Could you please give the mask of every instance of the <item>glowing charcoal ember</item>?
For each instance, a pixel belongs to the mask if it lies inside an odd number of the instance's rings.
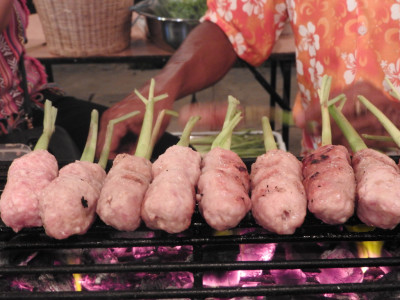
[[[348,268],[327,268],[321,269],[321,272],[316,276],[316,280],[321,284],[342,283],[359,283],[363,281],[364,276],[361,267],[350,267]],[[346,249],[338,247],[333,250],[325,251],[322,255],[321,259],[337,259],[354,258],[353,253]]]
[[[206,272],[203,276],[203,286],[208,287],[232,287],[239,286],[240,279],[240,275],[241,271],[230,271],[226,272]]]
[[[175,288],[185,289],[193,287],[193,275],[188,272],[173,272],[169,273],[154,274],[140,273],[125,273],[115,277],[115,274],[98,274],[94,275],[90,274],[83,276],[82,285],[86,290],[93,291],[134,290],[147,290],[151,291],[153,290]]]
[[[268,243],[270,244],[244,244],[240,245],[240,253],[238,257],[238,260],[243,261],[270,261],[273,257],[274,256],[277,244],[273,243]]]
[[[307,280],[307,276],[306,275],[302,270],[298,269],[280,269],[276,270],[270,270],[270,272],[273,276],[276,284],[294,285],[305,284]]]
[[[271,243],[269,244],[244,244],[240,245],[240,253],[238,256],[238,261],[269,261],[273,258],[277,244]],[[256,277],[262,275],[263,271],[261,270],[242,270],[239,277]]]

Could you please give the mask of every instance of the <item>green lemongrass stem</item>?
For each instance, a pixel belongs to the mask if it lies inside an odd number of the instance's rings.
[[[231,137],[234,129],[242,119],[241,112],[238,112],[231,120],[227,125],[218,135],[214,141],[211,146],[211,149],[218,147],[229,150],[231,145]]]
[[[341,111],[344,105],[347,100],[346,96],[345,94],[341,94],[330,100],[328,100],[327,105],[328,107],[333,105],[337,103],[338,102],[340,102],[338,106],[336,107]]]
[[[321,145],[323,146],[332,144],[332,139],[330,119],[328,108],[328,103],[331,84],[332,78],[326,75],[322,78],[322,82],[321,87],[318,91],[318,93],[320,100],[321,112],[322,122],[322,126]]]
[[[385,77],[385,81],[387,82],[391,89],[391,90],[390,94],[398,100],[400,100],[400,94],[389,79],[390,78]]]
[[[107,165],[110,149],[114,127],[117,123],[121,122],[137,115],[141,112],[139,111],[134,111],[132,112],[124,115],[118,118],[110,120],[107,126],[104,144],[100,156],[98,163],[103,169],[105,169]]]
[[[179,141],[178,141],[177,145],[179,146],[188,147],[190,143],[190,139],[191,133],[195,125],[201,118],[200,116],[191,116],[185,126]]]
[[[389,134],[398,147],[400,147],[400,131],[392,121],[388,118],[387,118],[385,114],[381,111],[373,104],[366,98],[363,96],[358,96],[359,101],[361,101],[367,108],[379,121]]]
[[[154,125],[151,137],[150,146],[148,149],[149,153],[146,155],[149,157],[151,157],[157,140],[158,134],[159,134],[163,119],[164,119],[165,115],[170,115],[176,117],[180,116],[178,115],[180,114],[172,110],[164,109],[158,114],[157,119],[155,125]]]
[[[222,129],[223,129],[228,126],[229,123],[238,111],[237,107],[240,103],[241,102],[237,99],[230,95],[228,97],[228,106],[224,121]],[[231,143],[230,139],[232,138],[230,136],[229,139],[227,142],[227,143]]]
[[[98,119],[99,115],[97,110],[93,109],[91,113],[91,117],[89,131],[85,146],[85,147],[81,156],[80,160],[83,161],[93,162],[94,160],[98,134]]]
[[[388,142],[393,142],[393,138],[390,136],[371,135],[369,134],[361,134],[361,136],[365,139],[377,141]]]
[[[222,129],[223,128],[225,128],[233,117],[234,117],[237,112],[237,106],[241,103],[237,99],[230,95],[228,97],[228,106],[224,121]]]
[[[278,148],[277,147],[273,133],[270,123],[269,119],[267,116],[263,116],[262,118],[262,122],[263,134],[265,151],[267,152],[271,150],[275,150]]]
[[[153,120],[154,110],[154,105],[156,100],[158,101],[163,99],[168,96],[164,94],[158,97],[154,97],[154,90],[155,82],[153,77],[150,82],[149,93],[148,100],[136,90],[134,91],[137,95],[143,102],[146,106],[144,117],[141,130],[139,137],[135,154],[137,156],[146,158],[150,160],[151,153],[149,157],[149,149],[151,140]]]
[[[57,114],[57,110],[54,106],[53,108],[51,101],[47,100],[46,99],[44,106],[43,132],[42,133],[37,142],[35,145],[34,150],[47,150],[51,137],[55,130],[55,122]]]
[[[367,146],[361,137],[350,123],[343,114],[336,106],[333,105],[328,107],[330,113],[333,118],[343,133],[345,137],[349,143],[351,148],[354,152],[367,148]]]

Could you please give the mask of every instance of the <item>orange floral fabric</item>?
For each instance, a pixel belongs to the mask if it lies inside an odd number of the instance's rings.
[[[253,0],[208,0],[209,9],[203,19],[216,23],[227,34],[239,57],[254,65],[258,65],[267,59],[286,22],[290,21],[295,40],[296,48],[296,67],[299,92],[293,111],[295,120],[299,120],[307,107],[313,104],[319,105],[317,93],[323,74],[333,76],[332,89],[339,91],[354,87],[357,82],[367,82],[384,93],[390,100],[389,87],[383,78],[388,77],[400,91],[400,0]],[[310,149],[315,148],[319,143],[319,136],[303,136],[304,147]],[[305,123],[297,122],[301,128]]]

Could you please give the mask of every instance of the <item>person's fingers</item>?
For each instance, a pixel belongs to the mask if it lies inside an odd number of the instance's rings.
[[[201,118],[196,124],[196,129],[211,130],[220,130],[224,122],[227,107],[227,103],[195,103],[193,104],[189,104],[182,107],[179,113],[179,124],[183,127],[188,121],[192,116],[200,116]]]

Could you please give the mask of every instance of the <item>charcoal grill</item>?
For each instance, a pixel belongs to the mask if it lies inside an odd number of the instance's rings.
[[[0,286],[0,299],[151,299],[182,298],[187,299],[234,298],[249,298],[259,299],[271,297],[287,297],[281,299],[293,299],[297,297],[304,299],[324,299],[327,294],[334,295],[352,293],[368,295],[368,299],[381,299],[385,296],[400,297],[400,281],[396,274],[382,280],[372,282],[316,284],[308,282],[304,284],[270,284],[254,286],[208,287],[203,284],[204,275],[210,272],[221,273],[242,270],[281,270],[285,269],[318,270],[329,268],[374,267],[386,266],[396,270],[400,265],[400,251],[397,251],[400,240],[400,229],[388,230],[377,229],[365,232],[353,232],[346,230],[346,226],[333,226],[324,224],[308,214],[304,225],[290,236],[271,234],[257,225],[250,214],[240,223],[236,229],[222,234],[216,234],[205,222],[196,210],[190,229],[181,234],[172,235],[159,231],[151,231],[144,226],[131,233],[119,232],[97,220],[87,234],[80,236],[74,236],[65,240],[55,240],[47,237],[41,228],[25,229],[16,234],[9,228],[0,223],[0,253],[3,257],[9,253],[49,252],[62,250],[143,247],[171,247],[182,246],[189,247],[192,253],[189,260],[181,261],[150,262],[142,260],[110,264],[106,263],[57,265],[52,264],[16,265],[1,264],[0,280],[23,275],[38,276],[42,274],[64,275],[81,274],[132,274],[141,273],[154,274],[180,272],[192,273],[193,283],[190,287],[180,288],[155,288],[147,289],[142,287],[120,290],[94,290],[48,292],[7,290]],[[387,257],[365,258],[319,259],[305,257],[292,259],[274,259],[267,261],[238,261],[225,254],[228,250],[237,251],[238,245],[275,244],[286,244],[296,248],[318,243],[355,243],[361,241],[385,241],[385,246],[394,251],[394,255]],[[3,163],[0,167],[1,187],[5,184],[7,170],[9,165]],[[348,225],[360,224],[359,220],[355,217],[348,221]],[[210,258],[210,254],[218,256],[224,256],[223,260]],[[252,160],[247,160],[246,164],[250,166]]]

